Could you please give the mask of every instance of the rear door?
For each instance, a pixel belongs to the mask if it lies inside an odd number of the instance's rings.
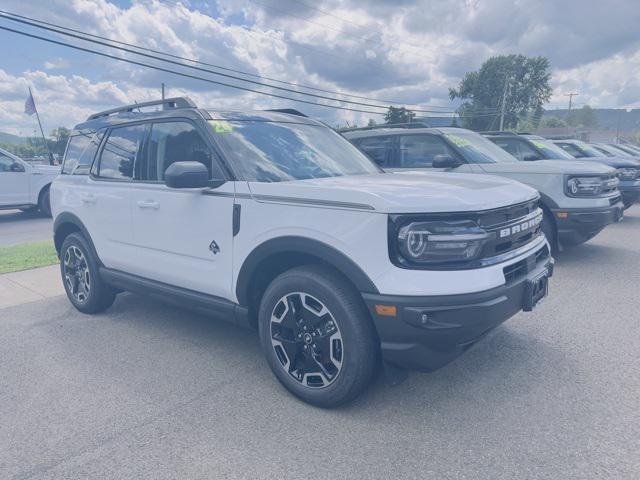
[[[11,157],[0,152],[0,206],[24,205],[29,203],[30,194],[29,187],[29,170],[32,168],[24,162],[18,161]]]
[[[190,120],[175,120],[152,123],[144,154],[136,165],[135,184],[132,196],[133,220],[133,242],[135,249],[131,273],[164,283],[224,298],[231,298],[234,188],[234,182],[228,182],[216,189],[171,189],[164,184],[164,172],[172,163],[180,161],[195,161],[203,163],[209,171],[210,178],[221,179],[225,178],[212,144],[208,140],[206,133]]]
[[[135,254],[133,244],[131,195],[134,165],[141,154],[148,126],[144,124],[135,124],[111,128],[102,143],[99,154],[91,169],[91,177],[78,193],[82,221],[89,231],[101,259],[106,267],[127,271]]]

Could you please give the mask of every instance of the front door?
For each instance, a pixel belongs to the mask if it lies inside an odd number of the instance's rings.
[[[23,205],[28,204],[30,195],[29,175],[28,171],[30,167],[22,162],[16,160],[0,152],[0,207],[6,206]]]
[[[182,161],[197,161],[206,165],[210,173],[210,178],[224,178],[212,149],[197,126],[186,120],[153,123],[144,155],[135,169],[136,183],[132,191],[133,227],[133,241],[137,249],[131,273],[164,283],[224,298],[231,298],[234,183],[229,181],[215,190],[199,189],[171,189],[164,184],[164,173],[171,163]]]

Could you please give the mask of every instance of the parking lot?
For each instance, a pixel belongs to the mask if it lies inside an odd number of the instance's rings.
[[[28,242],[33,242],[51,239],[52,234],[53,222],[52,218],[42,216],[39,212],[23,212],[19,210],[0,210],[0,246],[13,245]]]
[[[640,338],[639,297],[640,206],[629,210],[624,222],[610,227],[588,244],[559,254],[550,297],[532,314],[518,314],[453,364],[433,374],[412,373],[406,382],[393,387],[382,377],[363,396],[347,407],[330,411],[313,408],[295,399],[277,383],[262,357],[256,336],[242,329],[132,295],[123,295],[107,313],[91,317],[78,313],[63,296],[0,310],[3,332],[0,341],[0,478],[155,478],[327,478],[638,478],[640,474]]]

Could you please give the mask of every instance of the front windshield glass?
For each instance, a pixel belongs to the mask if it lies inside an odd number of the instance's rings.
[[[585,143],[581,142],[574,142],[574,145],[587,157],[604,157],[605,155],[604,154],[593,147]]]
[[[575,160],[575,157],[574,157],[552,142],[552,141],[545,139],[530,138],[529,141],[541,151],[544,155],[544,159],[565,160]]]
[[[607,145],[598,144],[595,147],[609,154],[609,156],[628,157],[632,157],[632,155],[625,151],[616,147]]]
[[[361,175],[381,172],[382,170],[347,140],[327,127],[305,124],[262,121],[234,121],[212,120],[208,122],[216,138],[230,160],[245,180],[259,182],[273,182],[353,175]]]
[[[517,162],[517,159],[489,140],[476,133],[462,130],[463,131],[452,133],[445,133],[444,136],[464,157],[468,162],[473,164],[484,163],[510,163]]]

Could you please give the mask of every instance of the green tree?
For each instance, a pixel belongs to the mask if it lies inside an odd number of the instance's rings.
[[[598,126],[598,122],[596,114],[594,110],[588,105],[584,105],[582,108],[573,110],[570,113],[567,118],[567,122],[569,126],[584,127],[588,127],[593,128]]]
[[[568,125],[567,124],[564,120],[555,116],[550,116],[552,117],[547,117],[542,120],[541,125],[542,127],[547,128],[564,128]]]
[[[550,100],[552,92],[550,85],[549,60],[544,57],[527,57],[523,55],[502,55],[489,58],[478,71],[468,72],[457,87],[448,89],[451,100],[459,99],[463,102],[458,110],[464,126],[477,130],[489,130],[498,128],[500,113],[504,99],[504,128],[511,129],[517,127],[519,121],[531,114],[534,127],[540,121],[543,105]]]
[[[387,124],[404,123],[410,123],[415,116],[415,114],[413,111],[409,110],[404,107],[396,107],[390,106],[387,112],[384,117]]]
[[[66,148],[67,142],[70,135],[70,130],[64,127],[59,127],[50,132],[50,138],[48,141],[49,148],[52,154],[62,157]]]

